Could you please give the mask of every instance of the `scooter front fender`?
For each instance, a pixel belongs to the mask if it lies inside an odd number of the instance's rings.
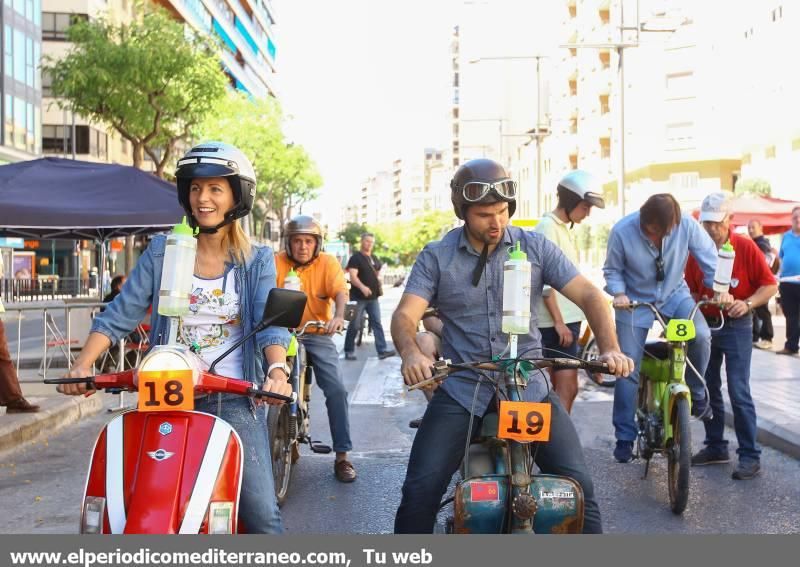
[[[215,416],[199,412],[149,412],[129,411],[113,419],[101,432],[94,449],[87,479],[82,518],[87,497],[98,497],[106,499],[102,533],[110,534],[129,533],[208,533],[208,506],[212,502],[233,502],[229,527],[234,534],[238,529],[237,518],[243,466],[243,454],[241,440],[229,424]]]

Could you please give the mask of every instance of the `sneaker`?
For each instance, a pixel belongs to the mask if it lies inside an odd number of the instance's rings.
[[[419,418],[414,419],[409,422],[409,427],[413,429],[418,429],[420,426],[423,418],[419,416]]]
[[[773,345],[772,341],[766,339],[762,339],[754,343],[754,347],[759,349],[766,350],[771,350],[773,346]]]
[[[621,463],[630,463],[633,459],[633,441],[619,441],[618,439],[613,455],[616,460]]]
[[[774,354],[782,355],[786,355],[797,356],[798,352],[789,350],[789,349],[784,348],[774,352],[776,353]]]
[[[353,353],[346,352],[345,355],[345,359],[348,360],[352,361],[357,360],[357,356]]]
[[[735,480],[748,480],[753,478],[760,473],[760,461],[746,461],[744,462],[740,461],[732,474],[732,478]]]
[[[6,406],[6,414],[21,413],[34,413],[40,411],[40,406],[32,404],[24,398],[20,398],[9,402]]]
[[[727,450],[713,450],[707,447],[701,450],[691,457],[691,466],[702,466],[716,464],[723,464],[731,462]]]
[[[710,421],[713,417],[713,412],[706,398],[701,398],[703,399],[692,400],[691,415],[696,418],[703,421]]]
[[[381,353],[379,353],[378,358],[382,360],[396,355],[397,354],[395,350],[389,350]]]

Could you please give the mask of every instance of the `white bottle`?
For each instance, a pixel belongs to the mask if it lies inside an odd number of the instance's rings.
[[[286,289],[301,291],[302,289],[302,283],[296,271],[292,268],[289,272],[285,278],[283,287]]]
[[[730,242],[726,242],[718,251],[717,265],[714,278],[713,289],[714,293],[724,293],[728,292],[731,281],[734,261],[735,256],[735,252]]]
[[[510,334],[527,334],[530,330],[531,309],[530,305],[531,297],[531,264],[527,259],[526,253],[520,250],[520,245],[518,241],[515,248],[509,252],[510,259],[504,263],[503,304],[502,332]]]
[[[158,313],[163,316],[178,317],[188,313],[192,288],[197,242],[191,228],[186,222],[186,217],[184,216],[181,223],[176,225],[167,238],[160,285]]]

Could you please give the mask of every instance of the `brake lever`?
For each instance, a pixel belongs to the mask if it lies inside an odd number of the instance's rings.
[[[448,376],[449,366],[452,362],[448,359],[438,359],[431,367],[432,377],[421,382],[416,383],[408,388],[410,390],[414,390],[426,387],[435,383],[440,383]]]

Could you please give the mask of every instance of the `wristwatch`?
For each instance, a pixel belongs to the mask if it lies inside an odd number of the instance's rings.
[[[277,368],[283,370],[288,380],[290,373],[290,369],[288,365],[284,362],[276,362],[271,364],[270,364],[268,368],[266,373],[266,377],[269,378],[272,371]]]
[[[752,300],[747,299],[745,302],[749,310],[752,310]]]

